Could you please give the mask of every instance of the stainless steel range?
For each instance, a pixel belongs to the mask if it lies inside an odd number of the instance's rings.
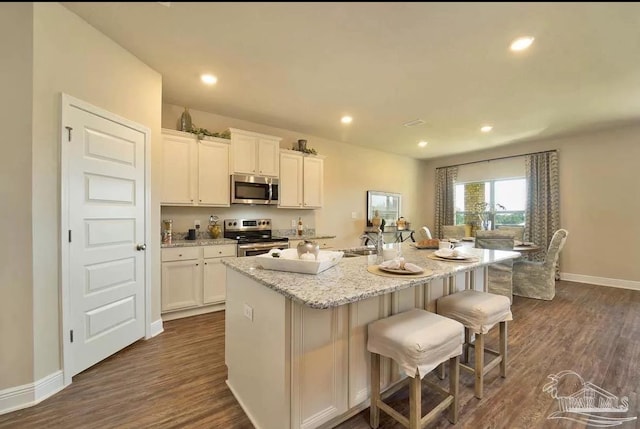
[[[268,251],[275,248],[282,249],[290,248],[288,238],[278,237],[273,237],[271,227],[271,219],[224,219],[224,238],[233,239],[238,241],[237,257],[252,256],[270,252]]]

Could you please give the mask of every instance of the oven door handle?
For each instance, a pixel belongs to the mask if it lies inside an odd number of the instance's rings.
[[[255,249],[272,248],[280,246],[287,246],[288,248],[288,242],[271,242],[269,243],[257,243],[238,245],[239,250],[240,249]]]

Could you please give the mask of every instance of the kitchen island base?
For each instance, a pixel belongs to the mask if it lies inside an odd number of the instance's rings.
[[[242,273],[228,267],[225,336],[225,360],[228,370],[227,384],[256,429],[308,429],[332,427],[369,407],[370,359],[366,347],[368,323],[413,308],[424,308],[435,313],[435,300],[452,290],[463,289],[472,283],[477,290],[482,290],[483,268],[478,269],[480,275],[470,276],[470,272],[461,272],[452,277],[436,278],[424,284],[325,309],[319,309],[300,304]],[[381,361],[381,389],[396,390],[399,381],[406,378],[388,358]],[[470,277],[476,277],[478,281],[470,281]]]

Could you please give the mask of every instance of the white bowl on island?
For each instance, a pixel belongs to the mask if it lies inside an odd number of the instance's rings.
[[[317,259],[314,257],[309,257],[304,254],[299,257],[296,249],[286,249],[278,251],[275,248],[268,253],[256,256],[260,266],[265,269],[278,271],[282,271],[307,274],[317,274],[335,265],[342,259],[344,252],[340,251],[330,251],[320,250]],[[280,255],[276,258],[274,254]]]

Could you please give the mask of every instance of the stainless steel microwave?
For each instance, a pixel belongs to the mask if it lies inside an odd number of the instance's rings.
[[[241,175],[231,175],[231,204],[247,204],[258,205],[267,204],[274,205],[278,203],[279,187],[279,179],[270,177]]]

